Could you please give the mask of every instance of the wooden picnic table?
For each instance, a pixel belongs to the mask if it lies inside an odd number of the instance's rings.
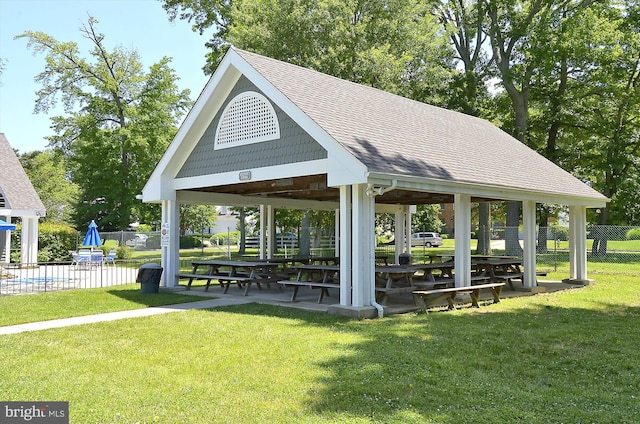
[[[291,267],[298,271],[295,280],[282,280],[277,282],[282,286],[292,286],[293,290],[291,302],[295,301],[300,287],[306,286],[312,289],[318,288],[320,291],[318,303],[321,303],[325,295],[329,296],[329,288],[340,289],[340,284],[334,282],[336,276],[340,270],[340,265],[318,264],[303,264]]]
[[[230,283],[235,282],[241,289],[244,285],[244,295],[246,296],[252,283],[256,283],[261,290],[261,283],[276,282],[278,264],[255,261],[206,260],[192,261],[192,272],[189,274],[178,274],[178,278],[190,278],[186,289],[190,289],[193,280],[207,280],[205,291],[207,291],[212,280],[218,280],[225,293],[227,293]],[[205,273],[197,271],[203,267],[207,269]]]
[[[521,270],[522,260],[515,258],[503,258],[501,259],[484,259],[472,261],[472,265],[475,267],[477,274],[489,277],[490,282],[504,282],[509,284],[511,289],[514,289],[513,280],[523,280],[523,274]]]

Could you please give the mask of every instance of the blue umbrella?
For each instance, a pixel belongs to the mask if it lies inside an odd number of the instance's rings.
[[[0,220],[0,231],[9,230],[15,230],[16,228],[16,226],[3,220]]]
[[[93,219],[89,225],[87,233],[81,246],[100,246],[102,243],[98,232],[97,225]]]

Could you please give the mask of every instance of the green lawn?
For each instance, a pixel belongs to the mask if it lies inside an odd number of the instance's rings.
[[[172,293],[144,294],[140,293],[140,284],[130,284],[105,288],[62,291],[19,296],[0,296],[0,326],[4,326],[32,322],[109,312],[135,309],[194,301],[198,299],[193,296]]]
[[[69,400],[72,423],[484,423],[635,422],[640,413],[637,349],[640,344],[640,277],[601,275],[596,285],[565,292],[504,300],[499,304],[426,314],[410,314],[363,321],[272,306],[252,304],[207,311],[193,311],[0,337],[0,390],[3,400]],[[1,309],[20,316],[21,295],[5,299]],[[97,291],[95,303],[115,296],[107,290]]]

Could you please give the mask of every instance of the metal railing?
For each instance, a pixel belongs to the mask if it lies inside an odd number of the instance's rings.
[[[70,262],[24,264],[0,264],[0,295],[8,295],[45,292],[74,289],[108,287],[135,283],[139,267],[147,261],[135,260],[122,260],[112,264],[101,263],[97,265],[77,264]]]

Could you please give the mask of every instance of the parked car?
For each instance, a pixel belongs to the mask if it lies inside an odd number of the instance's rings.
[[[440,247],[443,243],[442,239],[439,233],[431,232],[419,232],[412,234],[411,240],[411,247],[417,246],[430,247]]]
[[[125,241],[126,246],[132,247],[135,248],[142,248],[146,247],[146,242],[148,238],[149,237],[145,234],[135,234],[133,239],[132,239]]]

